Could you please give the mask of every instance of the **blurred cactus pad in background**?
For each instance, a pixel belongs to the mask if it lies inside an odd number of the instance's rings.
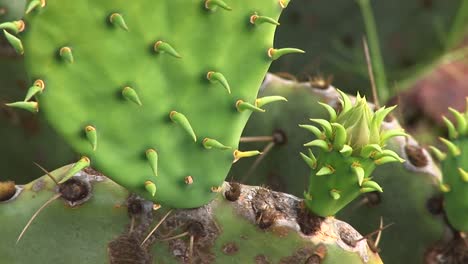
[[[0,255],[5,263],[81,263],[318,263],[327,264],[358,263],[468,264],[468,0],[393,0],[331,0],[0,0],[0,225],[5,228],[0,244]]]

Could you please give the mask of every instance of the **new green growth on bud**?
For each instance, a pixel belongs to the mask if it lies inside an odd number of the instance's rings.
[[[372,111],[368,105],[366,99],[358,94],[356,98],[356,102],[354,106],[347,111],[343,110],[337,117],[336,122],[340,124],[345,128],[347,136],[347,140],[346,144],[352,147],[355,152],[360,152],[363,147],[370,144],[379,144],[380,140],[379,136],[380,128],[380,124],[372,124],[373,115]]]
[[[353,106],[350,98],[342,92],[338,91],[341,95],[342,111],[338,113],[330,105],[320,103],[330,115],[330,120],[320,119],[310,119],[317,125],[299,125],[314,134],[315,139],[303,145],[307,147],[316,147],[317,155],[306,155],[301,153],[301,156],[312,171],[308,190],[306,192],[306,204],[309,209],[320,216],[329,216],[334,215],[341,209],[362,193],[374,191],[383,192],[382,188],[374,181],[369,179],[376,166],[390,162],[401,162],[405,161],[394,152],[385,148],[386,141],[392,137],[406,135],[400,130],[392,130],[382,131],[381,126],[385,117],[394,107],[388,108],[384,107],[374,112],[367,103],[366,99],[358,94]]]

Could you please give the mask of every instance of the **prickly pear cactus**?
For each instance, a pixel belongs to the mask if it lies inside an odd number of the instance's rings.
[[[309,181],[309,189],[304,193],[307,206],[315,213],[322,216],[334,215],[341,209],[361,194],[375,191],[382,192],[380,185],[372,179],[372,173],[376,166],[392,162],[403,161],[396,152],[385,148],[386,141],[391,137],[404,135],[403,130],[392,130],[382,131],[381,126],[384,119],[395,107],[383,107],[374,112],[367,103],[365,97],[357,96],[354,105],[346,94],[340,91],[342,110],[337,114],[333,107],[326,104],[322,104],[330,115],[330,120],[320,119],[310,119],[320,127],[312,125],[299,125],[314,134],[316,139],[305,144],[306,147],[317,147],[319,151],[317,158],[310,149],[308,155],[301,153],[301,155],[312,171]]]
[[[423,263],[425,254],[436,242],[442,238],[445,225],[439,209],[439,192],[435,185],[436,179],[430,172],[436,167],[429,154],[415,142],[406,137],[395,137],[387,141],[386,147],[396,152],[407,161],[403,164],[397,163],[387,164],[373,172],[373,176],[384,189],[383,193],[373,192],[362,195],[339,212],[336,217],[349,223],[363,234],[370,234],[378,229],[381,217],[384,225],[394,223],[383,231],[379,241],[369,239],[369,243],[381,249],[379,253],[384,263],[398,263],[404,259],[406,263]],[[281,133],[286,140],[282,142],[273,141],[274,147],[268,152],[264,152],[262,161],[257,164],[253,159],[241,161],[235,164],[231,171],[231,176],[239,180],[243,179],[245,184],[266,184],[273,189],[301,196],[306,185],[310,169],[301,159],[296,159],[298,153],[302,151],[301,144],[310,138],[310,133],[295,124],[306,122],[310,118],[327,118],[327,111],[316,102],[320,101],[335,106],[337,95],[334,87],[322,79],[317,78],[312,83],[288,81],[269,74],[263,85],[260,96],[280,95],[286,97],[290,103],[277,105],[266,113],[252,115],[243,133],[244,138]],[[263,149],[270,143],[263,142],[245,142],[240,146]],[[389,122],[384,121],[384,127],[391,127],[396,120]],[[417,173],[408,170],[409,166],[421,171]],[[317,84],[328,84],[321,87]],[[249,170],[252,175],[246,175]],[[290,180],[293,174],[294,180]]]
[[[186,210],[182,209],[174,210],[159,209],[151,202],[140,199],[104,176],[88,169],[78,173],[68,181],[57,186],[49,177],[44,176],[28,184],[15,186],[10,184],[0,184],[0,223],[8,228],[4,230],[0,244],[0,254],[6,263],[34,263],[38,260],[49,263],[61,263],[66,258],[68,263],[128,263],[129,258],[134,263],[321,263],[325,264],[342,263],[382,263],[378,255],[369,249],[365,239],[349,225],[333,218],[322,218],[308,215],[301,205],[301,201],[293,196],[259,187],[224,183],[215,200],[200,208]],[[20,241],[14,244],[19,234],[34,213],[45,204],[47,204],[33,220]],[[49,173],[51,177],[57,178],[67,173],[71,166],[67,166]],[[154,226],[158,226],[157,231],[149,235]],[[12,192],[5,188],[13,188]]]
[[[76,172],[92,163],[118,183],[146,198],[171,207],[197,207],[211,200],[219,189],[233,161],[249,156],[258,155],[259,151],[242,151],[237,149],[238,140],[251,111],[264,111],[263,106],[273,98],[256,99],[257,90],[271,62],[285,54],[303,51],[295,49],[273,49],[273,36],[280,13],[289,1],[268,0],[254,1],[188,0],[140,1],[129,3],[123,0],[83,1],[36,0],[29,3],[25,19],[28,30],[18,35],[12,30],[3,31],[13,47],[24,56],[31,86],[23,101],[13,102],[9,106],[44,113],[52,125],[76,150],[84,155],[64,177],[63,182]]]
[[[441,162],[441,166],[443,178],[439,187],[444,194],[444,208],[448,218],[449,223],[458,231],[464,232],[468,232],[468,98],[466,98],[467,108],[463,114],[454,109],[449,108],[456,120],[456,126],[448,118],[443,117],[448,129],[449,139],[440,138],[441,142],[446,146],[447,151],[443,152],[435,147],[431,147],[434,154]]]

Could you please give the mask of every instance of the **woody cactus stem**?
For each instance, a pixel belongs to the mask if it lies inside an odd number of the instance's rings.
[[[449,108],[456,121],[456,126],[446,117],[443,118],[448,129],[448,139],[444,138],[440,138],[441,142],[446,146],[447,151],[443,152],[437,148],[432,146],[431,149],[433,154],[440,160],[443,177],[440,183],[440,188],[444,195],[444,205],[447,216],[450,223],[457,231],[468,232],[468,98],[466,98],[467,104],[465,112],[461,113],[454,109]]]
[[[300,154],[312,170],[309,182],[309,187],[305,194],[305,200],[309,209],[320,216],[329,216],[334,215],[341,209],[361,194],[374,191],[383,192],[378,183],[372,180],[371,175],[377,165],[381,165],[392,162],[404,162],[397,153],[384,147],[389,138],[404,134],[403,130],[382,130],[381,126],[384,119],[395,107],[383,107],[373,112],[364,98],[358,94],[354,106],[346,94],[338,90],[341,96],[342,110],[338,115],[330,105],[322,104],[330,115],[330,120],[318,119],[310,119],[319,126],[309,125],[299,125],[314,134],[316,139],[305,144],[306,147],[314,147],[318,149],[317,158],[309,149],[309,155]]]

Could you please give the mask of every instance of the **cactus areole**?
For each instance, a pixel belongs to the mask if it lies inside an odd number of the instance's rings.
[[[285,6],[284,1],[272,0],[157,0],[126,1],[122,0],[46,0],[29,2],[24,20],[26,31],[19,33],[7,29],[4,33],[12,46],[24,56],[31,87],[26,99],[9,105],[45,115],[50,123],[82,156],[71,170],[77,171],[91,164],[128,189],[159,204],[177,208],[190,208],[204,205],[214,198],[235,159],[234,153],[245,153],[237,149],[240,135],[252,111],[261,109],[256,103],[257,92],[271,62],[284,54],[303,51],[295,49],[273,49],[273,38],[279,16]],[[242,112],[237,102],[242,102]]]

